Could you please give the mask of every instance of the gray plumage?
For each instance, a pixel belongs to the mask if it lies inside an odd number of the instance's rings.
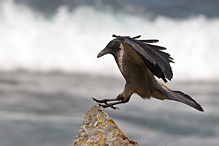
[[[154,98],[162,100],[166,99],[181,102],[190,106],[200,111],[203,111],[202,107],[193,99],[188,95],[180,91],[173,91],[168,88],[163,84],[157,81],[154,76],[160,78],[165,82],[172,79],[173,75],[172,70],[170,64],[173,60],[168,53],[162,51],[167,49],[166,48],[150,44],[148,43],[155,43],[159,40],[137,40],[140,36],[140,35],[132,38],[128,36],[119,36],[113,35],[114,39],[108,43],[106,47],[98,54],[98,58],[108,53],[113,55],[118,66],[122,74],[126,81],[125,87],[123,91],[116,98],[112,99],[108,99],[98,100],[94,98],[92,99],[99,103],[99,105],[105,108],[110,107],[114,109],[118,109],[114,105],[128,102],[132,94],[136,93],[144,99],[153,97]]]

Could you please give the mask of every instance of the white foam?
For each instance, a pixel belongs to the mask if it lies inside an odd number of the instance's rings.
[[[101,12],[89,7],[80,7],[71,12],[64,7],[60,7],[54,17],[50,19],[46,19],[32,10],[24,6],[20,6],[10,3],[3,3],[0,17],[0,71],[11,71],[19,69],[31,71],[37,71],[44,72],[53,71],[93,73],[95,74],[120,75],[112,56],[107,55],[102,58],[98,59],[96,57],[99,51],[104,48],[107,43],[112,39],[111,35],[114,34],[135,36],[141,34],[143,38],[153,38],[161,40],[158,45],[168,47],[167,52],[169,52],[175,60],[176,64],[172,64],[175,79],[219,79],[218,75],[219,73],[218,57],[219,51],[219,44],[217,32],[219,31],[219,19],[208,19],[202,16],[180,20],[163,17],[156,17],[154,21],[142,16],[135,16],[121,13]]]

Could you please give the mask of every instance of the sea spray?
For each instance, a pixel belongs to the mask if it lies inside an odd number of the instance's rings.
[[[219,23],[219,19],[210,19],[203,16],[194,17],[183,19],[174,19],[161,16],[157,16],[154,20],[142,15],[138,16],[122,13],[115,13],[108,11],[99,11],[91,7],[79,7],[72,11],[68,11],[66,7],[60,7],[57,11],[55,15],[50,18],[44,17],[33,10],[22,5],[16,5],[12,3],[3,3],[1,12],[0,23],[0,71],[10,71],[23,70],[35,72],[48,72],[52,71],[100,74],[115,76],[121,76],[113,59],[110,55],[100,59],[95,58],[99,51],[104,48],[107,43],[112,39],[112,34],[133,36],[141,34],[143,39],[158,39],[161,41],[157,44],[167,48],[167,52],[174,58],[176,64],[172,64],[174,76],[174,79],[192,79],[197,80],[218,79],[219,69],[218,65],[219,59],[217,56],[219,53],[219,41],[217,41],[217,35]]]

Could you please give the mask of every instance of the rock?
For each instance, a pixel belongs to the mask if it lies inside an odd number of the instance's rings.
[[[112,118],[107,115],[99,106],[94,106],[87,112],[84,118],[81,128],[78,133],[74,142],[75,146],[87,145],[106,146],[139,146],[138,143],[133,141],[129,139],[115,123]]]

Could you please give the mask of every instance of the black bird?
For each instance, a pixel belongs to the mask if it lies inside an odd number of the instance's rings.
[[[170,63],[171,61],[173,64],[173,58],[171,58],[169,54],[162,51],[167,49],[166,48],[150,44],[151,43],[155,43],[159,40],[137,40],[140,36],[140,35],[132,38],[128,36],[119,36],[113,35],[114,39],[108,43],[106,47],[98,54],[98,58],[108,53],[113,55],[118,66],[120,70],[126,81],[125,87],[123,91],[116,98],[112,99],[106,99],[100,100],[93,98],[93,100],[97,102],[101,107],[105,108],[109,107],[115,109],[119,109],[113,105],[115,105],[128,102],[132,94],[136,93],[144,99],[150,99],[151,97],[162,100],[166,99],[181,102],[190,106],[200,111],[203,111],[202,107],[193,99],[188,95],[180,91],[174,91],[170,89],[163,84],[157,81],[154,76],[161,78],[165,82],[172,79],[173,75]]]

